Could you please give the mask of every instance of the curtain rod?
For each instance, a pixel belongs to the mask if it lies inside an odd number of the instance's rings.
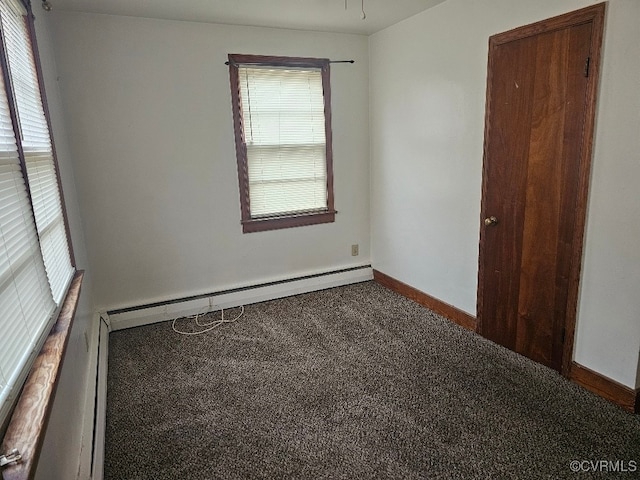
[[[353,64],[356,62],[353,60],[340,60],[336,61],[329,61],[330,64],[339,63],[348,63]],[[246,65],[250,65],[253,63],[249,62],[243,62],[241,64]],[[229,65],[230,63],[231,62],[227,61],[226,60],[225,65]],[[258,64],[260,63],[256,63],[254,64]]]

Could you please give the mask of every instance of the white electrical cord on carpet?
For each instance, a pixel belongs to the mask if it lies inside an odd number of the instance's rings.
[[[210,331],[226,323],[231,323],[236,322],[239,318],[243,316],[244,312],[244,306],[240,306],[241,310],[239,314],[234,318],[230,320],[225,319],[224,314],[224,309],[221,309],[221,318],[208,323],[202,323],[198,320],[200,316],[205,315],[210,312],[199,313],[194,316],[186,317],[175,318],[172,323],[172,327],[173,331],[179,334],[191,336],[195,335],[199,335]],[[189,332],[178,330],[176,327],[176,323],[180,318],[195,319],[196,326],[203,327],[208,327],[203,330],[194,332]]]

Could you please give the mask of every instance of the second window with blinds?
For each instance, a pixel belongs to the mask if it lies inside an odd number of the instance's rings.
[[[335,218],[333,194],[329,60],[324,59],[258,56],[229,54],[229,64],[241,203],[241,217],[244,233],[333,222]]]
[[[59,186],[53,145],[43,99],[34,45],[33,18],[31,13],[20,0],[0,0],[0,112],[0,434],[4,430],[30,368],[59,314],[75,270],[64,218],[62,197]]]

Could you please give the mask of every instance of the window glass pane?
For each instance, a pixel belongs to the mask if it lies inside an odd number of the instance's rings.
[[[251,217],[297,213],[327,209],[327,174],[324,99],[321,69],[317,68],[294,69],[288,68],[241,66],[238,70],[249,182],[249,193]]]
[[[262,147],[247,147],[251,209],[253,216],[267,215],[286,212],[316,210],[327,208],[325,145],[305,145],[304,146]]]
[[[44,111],[29,32],[24,12],[19,4],[12,0],[3,0],[0,4],[0,12],[2,16],[2,26],[11,79],[17,110],[21,140],[26,162],[32,206],[48,279],[54,300],[60,304],[73,274],[65,227],[49,129]]]
[[[19,157],[3,76],[0,74],[0,424],[4,420],[13,401],[19,390],[30,360],[52,318],[56,306],[53,300],[47,278]],[[2,2],[0,12],[5,17],[6,5]]]

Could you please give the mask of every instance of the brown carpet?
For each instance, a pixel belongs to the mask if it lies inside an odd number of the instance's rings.
[[[372,282],[368,282],[248,306],[242,319],[198,337],[175,335],[169,322],[115,332],[110,337],[105,478],[112,480],[141,479],[356,479],[639,478],[638,472],[573,474],[570,468],[571,460],[608,461],[610,469],[630,469],[635,461],[640,469],[640,419],[563,379],[558,374],[461,328],[418,305]]]

